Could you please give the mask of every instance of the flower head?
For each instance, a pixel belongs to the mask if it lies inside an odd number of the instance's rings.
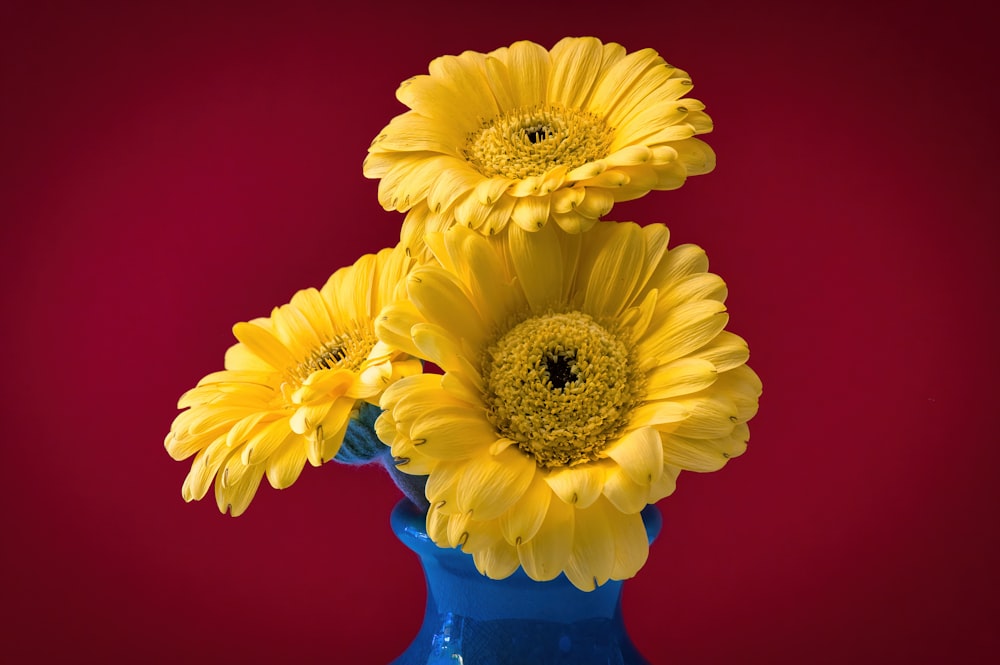
[[[712,123],[700,101],[686,97],[693,84],[685,72],[667,64],[654,50],[646,49],[628,54],[622,46],[587,37],[563,39],[550,50],[525,40],[486,54],[471,52],[437,58],[429,65],[429,74],[414,77],[401,84],[396,97],[411,109],[391,121],[373,141],[363,169],[367,177],[380,179],[379,200],[386,209],[404,211],[424,205],[428,209],[406,223],[423,223],[428,215],[441,215],[489,235],[504,229],[510,221],[531,232],[553,220],[567,232],[584,231],[610,211],[614,202],[637,198],[652,190],[670,190],[682,185],[687,176],[711,172],[716,159],[710,147],[693,136],[711,131]]]
[[[668,230],[662,225],[602,222],[585,234],[568,234],[551,224],[531,234],[513,226],[504,236],[486,237],[460,226],[428,235],[428,244],[438,263],[413,269],[406,282],[408,299],[386,307],[375,326],[380,339],[438,365],[445,373],[407,377],[385,391],[376,429],[404,472],[427,475],[428,532],[437,544],[470,551],[481,573],[501,579],[521,566],[533,580],[549,580],[563,572],[581,590],[636,574],[649,550],[639,511],[673,492],[680,470],[713,471],[744,452],[749,435],[747,422],[756,412],[761,383],[749,367],[747,343],[727,330],[726,285],[709,271],[704,251],[690,244],[667,250]]]
[[[239,341],[225,355],[225,370],[209,374],[180,398],[178,407],[185,410],[176,417],[164,445],[175,460],[196,456],[181,491],[186,501],[202,499],[214,480],[218,509],[236,516],[246,510],[265,474],[272,487],[282,490],[295,482],[307,461],[316,467],[336,456],[349,424],[363,402],[376,403],[384,389],[396,379],[420,371],[420,362],[376,339],[373,321],[382,305],[393,300],[411,264],[402,246],[361,257],[354,265],[335,272],[321,290],[311,288],[297,292],[289,303],[273,309],[271,316],[234,325],[233,333]]]

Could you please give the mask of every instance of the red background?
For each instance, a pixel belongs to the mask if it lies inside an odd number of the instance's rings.
[[[997,469],[997,151],[996,37],[991,22],[970,3],[766,3],[500,3],[489,5],[334,3],[255,5],[7,2],[0,11],[3,338],[8,373],[3,383],[0,636],[6,662],[384,663],[404,649],[420,623],[424,593],[417,560],[390,533],[387,516],[399,493],[379,468],[309,467],[289,491],[262,489],[243,518],[222,517],[210,500],[186,506],[179,495],[187,464],[170,461],[162,446],[180,393],[221,365],[232,323],[261,315],[364,253],[394,244],[401,215],[382,211],[360,167],[369,141],[402,107],[394,98],[395,87],[438,55],[495,48],[525,37],[550,46],[562,36],[592,34],[634,50],[650,46],[690,73],[718,128],[707,138],[719,154],[718,169],[673,191],[615,207],[612,219],[669,223],[674,241],[701,243],[731,288],[731,328],[747,338],[765,389],[749,452],[718,474],[683,474],[676,495],[660,503],[666,525],[646,567],[625,588],[625,615],[635,642],[654,663],[997,663]]]

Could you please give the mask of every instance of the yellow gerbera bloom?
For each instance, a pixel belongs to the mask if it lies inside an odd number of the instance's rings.
[[[396,379],[420,371],[420,362],[376,339],[373,320],[382,306],[396,298],[411,263],[402,246],[361,257],[354,265],[336,271],[320,291],[312,288],[297,292],[289,303],[273,309],[270,317],[236,324],[232,330],[239,341],[225,354],[225,370],[209,374],[180,398],[178,408],[187,409],[176,417],[164,443],[169,454],[178,461],[196,455],[181,492],[186,501],[203,499],[214,479],[216,500],[220,510],[238,516],[246,510],[265,474],[273,488],[285,489],[296,481],[307,460],[316,467],[336,456],[350,421],[363,401],[377,404],[381,392]]]
[[[521,41],[485,54],[470,51],[433,60],[428,73],[402,82],[396,97],[411,109],[391,121],[373,141],[363,168],[367,178],[381,178],[378,195],[385,209],[405,211],[425,201],[430,211],[491,235],[512,221],[531,232],[552,219],[570,233],[585,230],[611,209],[614,202],[637,198],[652,190],[680,188],[688,175],[704,174],[714,169],[715,157],[710,147],[693,136],[711,131],[712,123],[700,101],[685,97],[693,87],[687,73],[669,65],[651,48],[627,54],[622,46],[588,37],[563,39],[549,51],[534,42]]]
[[[725,283],[708,271],[704,251],[690,244],[667,250],[668,230],[661,225],[601,222],[586,234],[568,234],[551,224],[531,234],[514,227],[501,236],[486,237],[460,226],[427,237],[428,245],[440,264],[416,268],[406,280],[408,299],[386,307],[375,327],[381,340],[437,364],[445,373],[407,377],[384,391],[376,429],[404,472],[429,475],[425,492],[430,505],[426,526],[435,543],[470,551],[480,572],[501,579],[520,566],[535,580],[549,580],[564,572],[575,586],[589,591],[609,579],[631,578],[646,561],[648,545],[639,511],[673,492],[680,470],[713,471],[744,452],[749,436],[747,422],[755,413],[762,384],[747,365],[747,343],[726,330]]]

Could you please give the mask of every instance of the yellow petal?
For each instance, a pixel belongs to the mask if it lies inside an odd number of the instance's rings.
[[[451,547],[448,541],[447,530],[450,519],[450,515],[440,511],[432,504],[428,511],[426,521],[426,527],[428,535],[436,545],[444,548]]]
[[[615,139],[610,148],[613,152],[628,145],[641,143],[652,144],[689,138],[694,135],[694,129],[683,123],[691,111],[704,109],[704,105],[696,100],[687,98],[682,100],[672,100],[643,106],[637,113],[631,115],[627,121],[616,128]]]
[[[671,464],[686,470],[698,472],[711,472],[719,470],[732,458],[743,454],[747,447],[746,438],[749,434],[741,430],[740,435],[711,439],[697,439],[670,434],[664,435],[663,443],[665,459]]]
[[[262,359],[254,353],[245,344],[239,343],[230,347],[225,354],[224,366],[226,370],[241,371],[252,371],[264,376],[275,373],[275,367]]]
[[[651,401],[643,404],[633,409],[630,417],[629,428],[636,428],[652,426],[658,427],[680,422],[690,415],[690,407],[670,401]]]
[[[625,311],[620,318],[620,327],[626,331],[629,339],[634,345],[643,338],[653,317],[658,294],[655,289],[647,292],[637,307],[633,307]]]
[[[460,513],[457,498],[457,487],[465,465],[465,461],[441,461],[434,467],[434,472],[429,475],[425,488],[425,497],[435,510],[447,515]]]
[[[335,368],[318,370],[308,376],[301,387],[292,393],[292,402],[304,405],[319,402],[326,402],[346,394],[356,381],[356,375],[348,369]]]
[[[411,445],[407,449],[405,454],[397,454],[395,444],[392,449],[393,461],[396,468],[405,473],[412,475],[421,475],[426,476],[431,474],[437,469],[439,462],[433,458],[419,452],[419,449]]]
[[[473,229],[480,229],[486,222],[490,215],[492,204],[484,204],[477,200],[476,196],[473,192],[469,192],[458,199],[453,211],[454,217],[457,224]]]
[[[264,425],[257,430],[242,449],[241,458],[244,464],[248,465],[265,462],[270,456],[290,438],[296,435],[291,431],[287,417]]]
[[[416,153],[395,158],[380,176],[374,174],[384,169],[378,169],[373,165],[378,161],[379,155],[370,153],[364,164],[365,174],[369,177],[381,177],[377,191],[378,200],[385,210],[407,211],[415,203],[425,199],[436,180],[435,175],[446,169],[452,168],[465,163],[451,156],[431,153]]]
[[[581,187],[565,187],[554,191],[551,195],[551,211],[555,213],[568,213],[574,210],[582,201],[586,194],[585,188]]]
[[[600,463],[589,463],[571,467],[566,467],[554,470],[544,476],[545,481],[551,489],[561,500],[578,508],[585,508],[593,504],[602,493],[604,485],[607,465]]]
[[[736,334],[726,331],[722,331],[708,344],[689,354],[690,358],[703,359],[713,364],[718,372],[722,373],[746,363],[749,356],[749,350],[746,342]]]
[[[664,290],[661,295],[662,300],[661,307],[675,307],[681,304],[701,300],[715,300],[719,302],[725,302],[728,292],[725,284],[721,277],[712,273],[698,273],[677,279],[669,288]]]
[[[301,437],[288,438],[282,447],[268,458],[266,464],[266,474],[270,485],[276,489],[283,489],[291,486],[298,478],[305,465],[307,447]]]
[[[547,513],[552,494],[551,490],[545,481],[543,474],[536,472],[531,484],[517,503],[506,511],[498,520],[501,531],[505,539],[510,545],[515,546],[521,542],[525,542],[533,538],[540,528]]]
[[[445,371],[458,373],[463,380],[475,387],[478,392],[482,392],[482,378],[480,373],[471,363],[463,351],[464,343],[467,339],[460,341],[447,332],[444,327],[430,324],[418,324],[413,327],[413,339],[419,350],[418,356],[429,360]]]
[[[511,197],[518,199],[525,197],[532,197],[538,195],[544,182],[544,176],[532,175],[517,181],[509,188],[508,193]]]
[[[510,219],[510,215],[516,202],[516,198],[505,194],[501,198],[498,203],[492,206],[489,211],[487,217],[479,231],[486,236],[493,236],[503,231],[508,225]]]
[[[375,332],[379,339],[392,347],[414,356],[419,356],[419,351],[412,340],[411,333],[412,326],[425,321],[424,317],[410,301],[402,301],[384,307],[375,322]]]
[[[657,431],[649,427],[645,427],[630,432],[616,441],[604,452],[622,468],[632,481],[640,485],[648,485],[658,479],[663,467],[663,452],[660,435]]]
[[[682,358],[666,365],[659,366],[646,376],[645,390],[647,399],[652,400],[664,400],[700,391],[712,385],[718,377],[718,372],[713,364],[707,360],[692,358]]]
[[[569,108],[581,108],[589,97],[600,70],[603,58],[603,46],[598,39],[591,37],[563,38],[551,49],[552,68],[548,86],[547,96],[549,102],[561,104]]]
[[[506,192],[513,182],[511,179],[501,176],[494,176],[479,182],[474,190],[473,199],[482,206],[490,206],[499,201],[502,195]]]
[[[496,101],[499,109],[511,109],[517,106],[514,95],[514,84],[509,71],[504,61],[498,57],[499,53],[495,52],[487,55],[484,64],[484,70],[487,82]],[[503,54],[506,55],[506,49]]]
[[[439,170],[427,194],[427,202],[431,210],[435,212],[442,212],[448,209],[459,196],[474,189],[484,177],[464,162],[455,160],[447,169]]]
[[[506,58],[507,68],[511,73],[510,78],[512,85],[512,97],[514,101],[514,107],[528,107],[547,101],[546,92],[549,76],[550,60],[548,51],[538,44],[528,41],[520,41],[511,45],[507,51]]]
[[[511,212],[511,220],[521,228],[527,231],[535,231],[543,227],[547,222],[549,215],[550,198],[547,194],[538,196],[527,196],[518,198]]]
[[[497,114],[499,109],[495,98],[492,93],[485,74],[485,54],[470,51],[466,51],[457,56],[448,55],[436,58],[429,64],[429,72],[432,77],[446,82],[451,94],[440,101],[450,105],[460,105],[470,116],[478,118],[490,118]],[[446,107],[442,108],[444,115],[434,117],[454,119],[456,109],[452,106],[450,110]]]
[[[185,501],[199,500],[204,497],[211,485],[213,480],[231,452],[226,448],[225,436],[220,436],[203,450],[197,454],[186,477],[182,486],[182,496]]]
[[[584,591],[591,591],[608,581],[614,569],[616,554],[616,545],[608,516],[607,501],[603,499],[588,508],[578,509],[576,513],[572,553],[567,563],[565,571],[567,578],[578,588]]]
[[[589,109],[608,118],[609,123],[615,126],[627,118],[627,114],[649,94],[656,86],[669,79],[672,68],[665,67],[663,60],[655,50],[647,48],[629,54],[615,63],[604,72],[596,86]]]
[[[597,221],[597,217],[588,217],[576,211],[565,213],[553,213],[552,218],[563,231],[570,234],[578,234],[586,232],[592,228]]]
[[[501,539],[497,541],[487,548],[475,551],[473,555],[474,564],[479,572],[489,578],[497,580],[507,578],[516,571],[520,564],[516,547]]]
[[[563,299],[563,283],[566,271],[557,232],[550,224],[532,233],[528,233],[519,227],[511,227],[508,232],[508,240],[510,244],[511,259],[518,278],[518,282],[526,297],[529,305],[533,311],[542,311]]]
[[[428,322],[446,327],[456,338],[466,341],[472,348],[478,348],[484,344],[485,333],[476,308],[472,305],[469,295],[464,286],[454,275],[440,268],[426,267],[412,271],[407,280],[407,291],[412,301]]]
[[[622,223],[614,226],[614,232],[603,246],[589,273],[585,290],[584,309],[587,313],[600,317],[617,317],[630,302],[632,292],[640,274],[636,267],[641,264],[645,251],[641,227],[630,223]]]
[[[599,219],[610,212],[613,206],[614,200],[614,196],[610,191],[599,188],[587,188],[584,199],[577,205],[576,212],[585,217],[593,219]]]
[[[690,409],[690,415],[673,429],[673,433],[697,439],[719,438],[727,436],[732,432],[735,425],[740,419],[734,402],[725,395],[710,395],[677,400],[683,405]]]
[[[627,166],[633,166],[647,163],[652,157],[652,153],[648,147],[644,145],[640,145],[630,144],[610,154],[602,160],[609,168]]]
[[[324,402],[314,405],[305,405],[298,407],[292,416],[289,422],[292,431],[299,435],[311,434],[319,423],[326,417],[329,412],[333,402]]]
[[[708,300],[682,304],[666,312],[661,316],[655,314],[647,333],[647,339],[640,343],[638,350],[640,357],[657,357],[660,363],[667,363],[684,356],[707,344],[719,334],[728,322],[728,315],[724,304],[713,300]]]
[[[674,283],[687,275],[706,272],[708,268],[708,260],[703,248],[690,244],[683,244],[669,250],[663,258],[653,265],[654,269],[647,281],[648,288],[656,288],[661,291],[665,291]]]
[[[617,467],[608,471],[603,493],[608,499],[619,511],[629,514],[641,511],[647,504],[650,491],[649,483],[639,484],[632,480],[623,468]]]
[[[648,537],[640,513],[624,514],[609,509],[607,514],[609,527],[612,534],[611,538],[615,545],[615,557],[611,577],[615,579],[627,579],[632,577],[642,568],[648,557],[649,546]]]
[[[260,484],[263,475],[261,467],[254,467],[246,470],[235,483],[223,484],[222,480],[225,474],[225,469],[222,474],[216,476],[215,493],[217,504],[221,513],[229,512],[234,517],[241,515],[247,508],[254,496]],[[230,458],[227,465],[234,459]]]
[[[630,179],[625,171],[618,169],[610,169],[592,178],[579,181],[576,185],[589,188],[593,187],[600,188],[617,189],[629,184]],[[615,196],[612,192],[611,197]]]
[[[371,149],[379,152],[386,151],[419,152],[436,152],[459,156],[458,148],[464,142],[465,136],[458,124],[435,122],[431,119],[414,111],[409,111],[393,118],[389,123],[372,142]]]
[[[497,437],[495,432],[484,416],[479,416],[466,408],[441,408],[429,412],[415,419],[410,431],[410,437],[422,453],[434,458],[444,460],[471,458],[486,450]]]
[[[716,164],[716,156],[714,150],[706,143],[695,137],[672,145],[677,152],[679,161],[683,164],[688,175],[699,175],[711,172]]]
[[[296,365],[296,360],[285,346],[269,332],[255,323],[236,323],[232,331],[239,341],[248,347],[252,352],[274,368],[279,369]]]
[[[463,468],[457,489],[457,499],[460,511],[469,511],[476,520],[490,520],[498,518],[520,499],[531,484],[535,474],[536,468],[535,462],[515,447],[509,447],[495,455],[485,454],[470,459]]]
[[[561,501],[551,501],[543,523],[533,538],[517,545],[518,555],[522,566],[528,576],[537,581],[547,581],[555,578],[563,571],[572,551],[575,516],[576,508]]]
[[[673,494],[676,488],[676,481],[681,469],[672,463],[665,463],[662,474],[659,479],[650,486],[649,503],[654,503]],[[665,460],[667,455],[665,450]]]

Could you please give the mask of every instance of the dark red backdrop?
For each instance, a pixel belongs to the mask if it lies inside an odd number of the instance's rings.
[[[1,648],[8,662],[384,663],[403,649],[419,625],[424,592],[416,559],[393,538],[386,521],[398,492],[378,469],[311,468],[285,493],[262,488],[245,517],[221,517],[211,502],[184,505],[179,490],[188,465],[172,462],[161,447],[180,393],[221,364],[233,322],[260,315],[359,255],[394,243],[401,215],[382,211],[360,167],[369,141],[401,107],[394,88],[440,54],[491,49],[526,37],[550,46],[562,36],[592,34],[634,50],[650,46],[689,71],[718,128],[708,139],[720,155],[716,173],[615,209],[614,219],[669,223],[675,241],[701,243],[731,287],[732,329],[747,337],[766,388],[749,453],[718,474],[682,476],[678,493],[661,503],[666,526],[648,564],[626,588],[625,613],[633,638],[655,664],[985,663],[998,657],[996,335],[997,116],[995,34],[970,3],[808,3],[778,0],[770,3],[601,3],[468,5],[356,3],[348,10],[325,3],[264,6],[6,3],[0,11],[3,339],[9,373],[3,383]]]

